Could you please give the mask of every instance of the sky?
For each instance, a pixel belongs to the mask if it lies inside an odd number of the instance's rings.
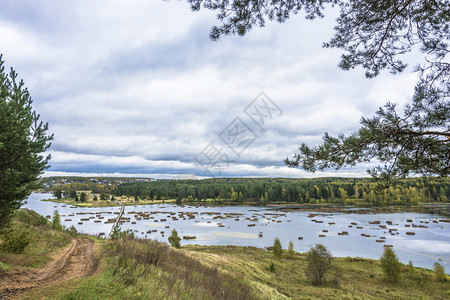
[[[49,132],[55,135],[49,153],[52,157],[45,175],[148,176],[157,178],[212,177],[282,177],[367,176],[366,169],[377,164],[373,162],[350,168],[312,173],[285,166],[283,160],[296,152],[301,142],[312,146],[320,144],[324,131],[332,135],[352,133],[358,129],[361,117],[370,117],[389,100],[401,106],[410,101],[417,76],[412,72],[413,62],[402,74],[392,75],[386,72],[373,79],[365,79],[363,69],[344,71],[337,67],[341,50],[323,49],[321,45],[332,37],[337,11],[326,9],[324,19],[310,21],[296,14],[283,24],[268,22],[264,28],[255,28],[244,37],[227,36],[214,43],[208,36],[211,27],[219,24],[213,11],[192,12],[186,2],[149,0],[118,1],[110,0],[47,0],[43,1],[21,0],[0,0],[0,51],[7,67],[13,67],[24,81],[33,99],[33,108],[49,126]]]

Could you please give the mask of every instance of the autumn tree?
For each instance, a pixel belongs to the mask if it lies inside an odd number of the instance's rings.
[[[22,80],[18,81],[18,74],[11,68],[10,73],[5,72],[4,62],[0,54],[0,228],[7,224],[13,211],[19,208],[35,187],[39,187],[38,178],[47,167],[50,156],[43,154],[50,146],[53,135],[47,135],[48,124],[39,121],[39,115],[33,110],[31,97]]]
[[[407,65],[400,57],[414,49],[419,49],[424,55],[424,62],[415,66],[418,77],[411,103],[405,106],[402,113],[395,103],[389,102],[377,111],[373,117],[361,119],[361,128],[350,135],[339,134],[336,138],[325,132],[322,145],[312,147],[305,144],[300,145],[298,153],[284,161],[288,166],[299,167],[311,172],[332,168],[338,169],[377,159],[381,165],[367,171],[375,178],[382,179],[389,183],[391,179],[417,174],[426,175],[448,176],[450,168],[450,126],[449,122],[450,110],[449,100],[450,90],[450,64],[446,59],[449,52],[448,46],[450,38],[450,1],[406,0],[373,1],[365,0],[323,0],[319,1],[301,0],[256,0],[240,1],[214,0],[210,1],[196,0],[187,0],[194,12],[203,8],[217,11],[217,18],[221,24],[211,29],[210,38],[216,41],[225,35],[244,35],[255,26],[264,27],[267,21],[286,22],[291,15],[303,11],[308,19],[323,17],[327,5],[336,7],[341,11],[336,21],[334,37],[322,45],[327,48],[336,48],[344,51],[338,66],[344,70],[351,70],[360,65],[364,70],[366,78],[374,78],[385,68],[394,74],[403,72]]]
[[[333,259],[332,255],[328,249],[322,244],[317,244],[315,247],[311,247],[307,255],[307,259],[308,265],[306,269],[306,276],[312,281],[313,285],[322,285],[323,278],[327,271],[331,268]]]
[[[398,282],[400,278],[401,272],[401,263],[400,263],[398,258],[394,251],[391,247],[384,247],[384,250],[382,255],[380,259],[382,269],[385,275],[386,279],[387,279],[392,282]]]

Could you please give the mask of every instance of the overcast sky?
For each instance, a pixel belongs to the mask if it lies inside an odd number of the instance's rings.
[[[341,52],[320,47],[332,36],[336,12],[328,10],[325,19],[308,21],[301,16],[294,16],[284,24],[270,23],[264,28],[253,30],[244,37],[232,36],[224,37],[217,43],[208,39],[209,29],[218,22],[213,11],[191,12],[187,3],[176,1],[138,0],[128,1],[96,0],[50,1],[0,0],[0,52],[7,67],[13,67],[24,81],[34,99],[34,108],[50,126],[49,132],[55,135],[50,152],[52,160],[46,175],[82,174],[146,174],[160,178],[170,178],[179,174],[193,174],[199,176],[260,176],[283,177],[340,176],[366,176],[367,165],[313,174],[284,166],[283,160],[295,153],[301,142],[318,145],[324,132],[334,135],[356,131],[362,116],[369,117],[388,100],[402,104],[410,101],[417,76],[411,72],[413,63],[402,75],[391,75],[386,72],[374,79],[365,79],[363,70],[342,71],[337,66]]]

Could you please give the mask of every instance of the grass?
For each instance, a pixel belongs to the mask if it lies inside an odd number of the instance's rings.
[[[307,263],[305,254],[295,253],[291,256],[283,254],[281,258],[275,258],[272,252],[253,247],[221,246],[185,246],[178,250],[160,242],[127,237],[113,241],[94,238],[95,242],[103,249],[98,273],[92,277],[75,279],[37,290],[25,295],[22,299],[216,299],[419,299],[450,299],[449,275],[442,281],[438,281],[431,270],[403,267],[399,283],[390,283],[381,271],[380,261],[360,258],[334,258],[333,269],[325,275],[325,282],[321,287],[313,286],[305,274]],[[45,219],[32,211],[20,210],[14,215],[13,226],[27,228],[30,234],[31,242],[25,249],[23,254],[0,253],[0,273],[19,266],[38,267],[47,262],[52,251],[67,244],[72,237],[65,231],[57,232],[50,229]]]
[[[50,260],[50,254],[57,249],[65,246],[70,243],[72,236],[65,231],[55,231],[51,229],[46,219],[35,212],[27,209],[22,209],[15,211],[11,224],[11,231],[26,231],[29,239],[29,244],[25,247],[24,252],[20,254],[8,253],[0,251],[0,262],[9,266],[28,267],[32,267],[36,268],[42,266]],[[0,244],[5,237],[4,235],[0,235]]]
[[[318,287],[313,286],[306,277],[304,271],[307,265],[305,254],[296,253],[292,258],[284,257],[280,260],[274,258],[273,254],[269,251],[252,247],[246,247],[223,246],[217,247],[187,246],[184,251],[210,265],[214,265],[223,270],[232,274],[239,274],[265,299],[321,299],[328,298],[351,299],[390,299],[394,298],[405,299],[417,298],[430,299],[448,299],[450,295],[450,287],[448,282],[439,282],[433,277],[433,271],[417,268],[414,275],[409,275],[407,267],[403,268],[402,275],[399,283],[395,284],[388,282],[382,273],[379,260],[375,260],[356,258],[334,258],[334,269],[325,276],[325,285]],[[272,261],[275,265],[274,272],[269,269]]]
[[[448,299],[450,295],[449,279],[443,282],[437,281],[430,270],[415,268],[411,275],[407,266],[403,267],[400,282],[395,284],[386,280],[381,270],[379,261],[359,258],[335,258],[333,263],[334,267],[325,277],[325,283],[321,287],[313,286],[304,273],[307,263],[305,254],[295,253],[291,259],[284,255],[281,259],[275,258],[272,252],[252,247],[222,246],[185,246],[180,251],[155,241],[135,239],[124,239],[113,243],[105,242],[101,273],[93,277],[68,281],[60,285],[45,288],[27,295],[24,299],[119,299],[297,299]],[[269,268],[274,264],[274,269]]]
[[[259,299],[250,286],[242,279],[227,273],[218,271],[215,267],[208,266],[178,250],[153,240],[145,240],[129,237],[106,243],[104,249],[102,267],[103,273],[89,278],[72,280],[61,285],[50,287],[29,294],[23,299],[38,299],[44,297],[48,299],[182,299]]]

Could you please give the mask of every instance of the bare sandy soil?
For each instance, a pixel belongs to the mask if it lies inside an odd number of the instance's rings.
[[[60,250],[52,256],[53,260],[48,265],[42,269],[33,269],[23,268],[19,270],[10,271],[3,274],[0,278],[0,299],[16,299],[28,292],[40,288],[74,278],[86,277],[94,274],[98,266],[98,260],[94,250],[94,242],[88,238],[77,238],[72,240],[70,245]]]

